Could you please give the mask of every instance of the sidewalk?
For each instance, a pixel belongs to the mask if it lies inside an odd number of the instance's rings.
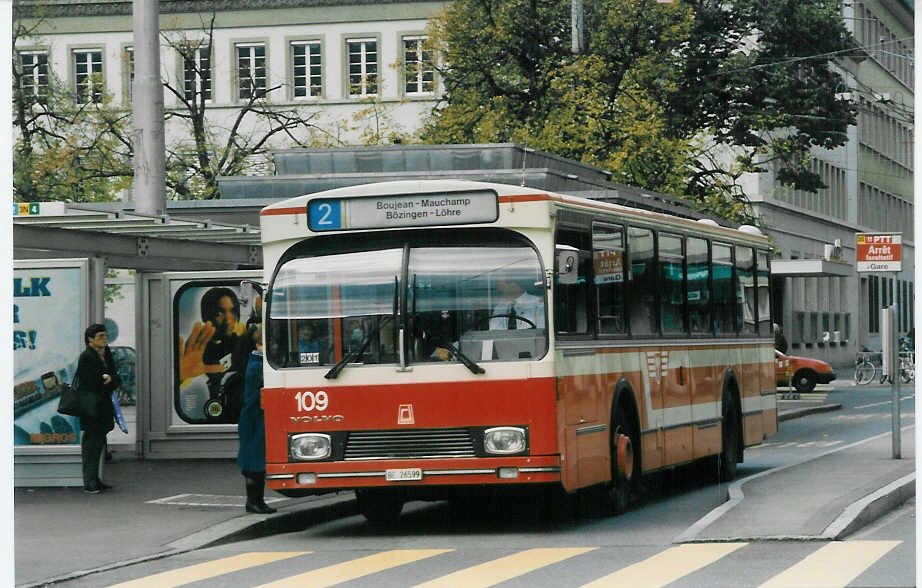
[[[352,492],[291,499],[267,491],[267,502],[280,510],[273,516],[244,514],[244,483],[234,460],[141,460],[118,453],[106,467],[106,480],[117,487],[100,495],[87,495],[79,488],[15,488],[14,493],[15,543],[15,579],[17,586],[39,586],[53,581],[82,576],[93,571],[194,549],[242,535],[264,535],[294,531],[319,521],[354,515],[358,512]],[[894,481],[914,473],[912,429],[903,436],[903,460],[889,460],[889,436],[820,457],[771,476],[754,476],[731,483],[727,514],[693,530],[698,533],[683,540],[696,541],[727,537],[821,536],[831,525],[846,533],[849,521],[866,524],[869,516],[881,515],[881,508],[896,506],[885,501],[906,498],[906,483],[884,491],[884,501],[865,507],[860,501]],[[779,401],[779,421],[816,411],[834,409],[831,402],[803,401]],[[792,496],[791,488],[809,489],[809,496]]]

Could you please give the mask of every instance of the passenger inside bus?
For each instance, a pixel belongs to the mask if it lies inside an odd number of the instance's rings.
[[[309,320],[300,320],[298,326],[298,363],[302,365],[309,365],[316,364],[321,365],[325,364],[329,361],[330,353],[329,340],[327,336],[322,336],[317,332],[319,328],[325,327],[325,321]]]

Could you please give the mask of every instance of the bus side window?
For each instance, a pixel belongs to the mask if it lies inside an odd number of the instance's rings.
[[[754,255],[752,247],[736,246],[735,254],[737,303],[736,316],[737,325],[742,327],[742,333],[751,335],[757,333],[756,317],[758,309],[757,304],[757,294],[754,271]]]
[[[730,245],[713,243],[712,276],[713,300],[712,308],[717,335],[735,334],[737,332],[735,304],[736,293],[734,287],[732,249]]]
[[[630,284],[628,290],[628,306],[630,313],[630,329],[632,335],[650,335],[658,333],[657,306],[657,278],[654,235],[652,230],[638,227],[628,227],[628,249],[630,261]]]
[[[699,238],[689,237],[687,241],[687,260],[686,269],[688,314],[690,331],[694,334],[712,334],[712,329],[710,312],[711,292],[709,278],[709,258],[708,241]]]
[[[576,282],[572,284],[566,284],[556,283],[554,290],[555,327],[557,332],[569,334],[586,334],[589,330],[589,322],[588,318],[589,306],[588,301],[590,268],[592,264],[589,230],[562,228],[557,231],[557,244],[568,245],[579,249],[579,259],[578,276]]]
[[[624,246],[623,227],[599,223],[593,223],[593,278],[596,296],[598,331],[599,335],[610,334],[625,334],[627,330],[627,323],[625,315],[625,263],[626,259]]]

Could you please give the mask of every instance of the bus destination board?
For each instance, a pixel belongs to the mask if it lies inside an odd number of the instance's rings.
[[[493,222],[498,219],[498,198],[494,191],[468,191],[422,194],[377,196],[336,199],[314,199],[307,204],[308,227],[313,231],[323,231],[467,224]]]

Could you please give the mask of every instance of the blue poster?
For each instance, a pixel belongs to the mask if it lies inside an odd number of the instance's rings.
[[[81,267],[13,269],[14,420],[14,445],[58,445],[79,443],[79,422],[77,418],[56,413],[62,382],[71,382],[79,354],[83,350],[82,333]]]

